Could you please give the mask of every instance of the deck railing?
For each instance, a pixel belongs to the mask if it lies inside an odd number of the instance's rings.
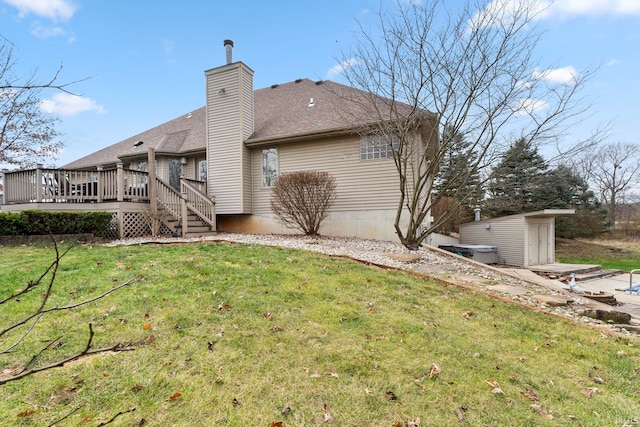
[[[199,181],[188,180],[183,178],[181,181],[181,191],[183,198],[186,202],[188,208],[199,216],[203,220],[211,226],[215,228],[216,224],[215,211],[215,202],[206,193],[201,190],[202,186],[198,186],[198,184],[204,184],[203,182]]]
[[[147,172],[124,169],[120,163],[116,169],[106,170],[85,171],[58,169],[47,169],[38,164],[37,169],[8,172],[4,171],[4,205],[11,205],[42,203],[75,203],[132,202],[151,203],[152,213],[163,209],[168,215],[167,220],[178,221],[184,236],[188,231],[188,218],[190,211],[210,226],[212,230],[216,230],[215,201],[206,194],[206,182],[181,178],[180,192],[158,177],[151,183]],[[151,201],[151,193],[156,200]]]
[[[15,204],[48,202],[67,203],[79,203],[113,201],[138,201],[149,202],[148,179],[147,172],[123,169],[119,164],[117,169],[89,171],[56,169],[46,169],[39,165],[36,169],[7,172],[3,172],[4,180],[4,204]]]

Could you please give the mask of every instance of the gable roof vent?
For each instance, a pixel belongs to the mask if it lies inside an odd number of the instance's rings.
[[[300,79],[296,79],[295,82],[295,83],[299,83],[302,82],[303,79],[299,78]]]
[[[320,85],[324,83],[324,82],[323,80],[319,80],[315,82],[316,85]]]
[[[272,87],[270,88],[274,89],[278,87],[280,85],[276,84],[274,84],[270,86]]]

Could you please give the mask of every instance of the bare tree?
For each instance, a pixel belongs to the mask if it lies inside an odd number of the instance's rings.
[[[312,171],[299,171],[279,174],[272,190],[271,206],[278,219],[285,225],[299,229],[307,235],[317,235],[322,222],[326,217],[336,197],[336,187],[335,180],[328,172]]]
[[[36,83],[34,75],[21,82],[15,75],[13,71],[16,65],[12,50],[5,41],[0,47],[0,164],[27,167],[56,157],[63,145],[54,126],[60,121],[55,116],[49,115],[40,110],[41,91],[46,88],[51,88],[66,91],[66,85],[56,85],[59,69],[52,80],[44,83]]]
[[[615,224],[618,219],[618,207],[625,197],[629,197],[634,185],[640,183],[640,153],[636,144],[621,143],[608,144],[596,149],[587,150],[581,155],[577,165],[582,171],[582,173],[600,195],[603,204],[607,207],[612,230],[616,229]]]
[[[538,147],[551,146],[557,156],[577,151],[597,139],[599,134],[566,149],[559,143],[567,130],[583,119],[588,106],[580,96],[580,90],[594,71],[572,72],[564,83],[554,83],[547,71],[540,71],[533,53],[541,37],[534,23],[540,11],[533,1],[471,0],[460,9],[450,10],[452,2],[426,0],[422,2],[397,1],[391,10],[381,10],[376,18],[377,28],[370,29],[362,25],[352,50],[342,53],[343,75],[350,85],[372,95],[354,100],[378,119],[376,125],[360,129],[363,135],[378,134],[392,150],[399,179],[399,203],[394,226],[401,242],[410,249],[416,249],[430,233],[440,227],[456,210],[445,211],[431,221],[430,212],[440,196],[456,197],[456,192],[470,190],[467,184],[471,176],[481,173],[510,142],[520,138]],[[443,160],[459,134],[463,134],[468,144],[461,156],[468,166],[439,187],[438,195],[434,195],[434,179]]]
[[[3,316],[3,323],[0,323],[0,337],[5,343],[9,338],[14,337],[13,342],[0,350],[0,354],[6,354],[14,352],[32,332],[42,318],[49,313],[70,311],[76,308],[101,299],[115,291],[131,284],[137,279],[133,278],[98,295],[79,302],[62,306],[48,304],[54,293],[56,277],[61,260],[71,248],[61,252],[52,236],[55,252],[55,259],[37,280],[28,282],[25,287],[0,301],[0,308],[25,298],[29,295],[40,295],[40,302],[35,310],[22,313],[17,319],[11,320],[10,316]],[[93,348],[94,331],[90,323],[88,327],[89,332],[84,348],[72,354],[47,364],[38,366],[36,363],[42,354],[51,349],[59,342],[61,338],[55,338],[47,343],[25,363],[21,370],[0,378],[0,386],[9,382],[20,380],[30,375],[64,365],[74,360],[93,354],[109,351],[118,351],[133,350],[130,346],[119,343],[105,348]]]

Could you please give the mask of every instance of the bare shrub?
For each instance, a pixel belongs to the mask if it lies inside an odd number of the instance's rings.
[[[279,175],[272,190],[271,205],[272,210],[284,225],[301,230],[307,235],[317,235],[320,227],[335,199],[336,193],[336,185],[335,180],[328,172],[312,171],[296,171]]]
[[[162,225],[162,221],[166,218],[166,213],[162,210],[158,209],[154,209],[152,205],[146,205],[142,208],[141,213],[144,220],[149,227],[150,232],[152,237],[156,237],[160,234],[160,230]]]

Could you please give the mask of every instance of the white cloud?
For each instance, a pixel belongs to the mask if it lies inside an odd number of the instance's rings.
[[[82,112],[94,111],[100,114],[106,113],[105,109],[90,98],[64,93],[57,93],[50,99],[43,100],[40,104],[40,109],[46,113],[57,114],[63,116],[72,116]]]
[[[514,110],[518,115],[532,114],[545,108],[548,104],[544,101],[527,98],[520,101]]]
[[[496,24],[495,20],[490,22],[485,20],[489,17],[493,17],[497,20],[513,16],[514,12],[518,10],[522,11],[524,7],[529,7],[529,18],[537,20],[553,18],[558,19],[566,19],[578,16],[640,16],[640,0],[524,0],[493,0],[481,11],[476,14],[472,21],[472,26],[487,26]]]
[[[621,63],[621,61],[617,59],[613,58],[607,62],[606,65],[607,66],[613,66]]]
[[[353,58],[346,60],[341,63],[334,66],[328,70],[326,77],[327,80],[341,73],[345,70],[353,66],[357,65],[357,60]]]
[[[58,37],[67,38],[68,42],[72,43],[76,40],[75,34],[69,33],[61,27],[57,26],[44,26],[36,22],[31,25],[31,34],[41,39],[46,39]]]
[[[579,74],[573,66],[569,66],[556,69],[549,69],[541,71],[535,69],[532,74],[533,78],[537,80],[544,80],[549,81],[554,83],[558,83],[567,85],[571,85],[575,84],[575,81]]]
[[[20,16],[25,16],[31,14],[56,21],[58,20],[65,21],[71,18],[77,9],[77,6],[69,0],[1,0],[5,3],[15,7],[19,10]]]

